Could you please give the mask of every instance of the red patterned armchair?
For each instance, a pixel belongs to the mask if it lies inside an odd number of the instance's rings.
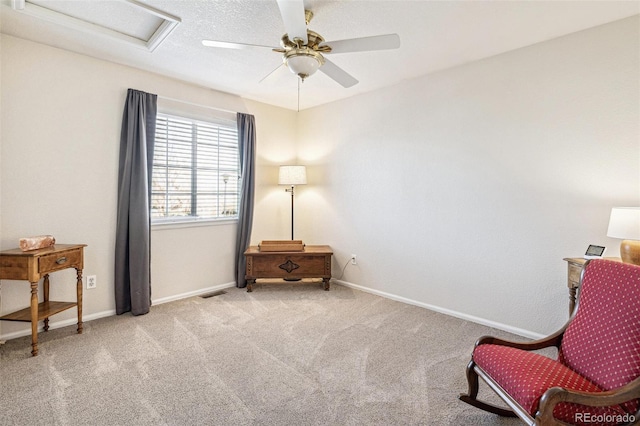
[[[476,343],[470,363],[467,367],[468,393],[458,396],[461,400],[478,408],[503,416],[519,417],[529,425],[640,425],[640,266],[599,259],[590,261],[584,266],[578,304],[574,314],[564,328],[544,339],[524,343],[512,342],[486,336],[480,338]],[[492,390],[498,394],[509,408],[502,408],[477,399],[479,387],[478,377],[482,378]],[[559,350],[557,360],[532,351],[553,346]]]

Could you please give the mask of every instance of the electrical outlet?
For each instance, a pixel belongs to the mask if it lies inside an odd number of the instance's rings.
[[[92,289],[96,288],[97,284],[97,279],[96,275],[89,275],[91,276],[87,276],[86,283],[86,288],[88,289]]]
[[[357,265],[357,260],[356,260],[357,258],[355,254],[352,254],[351,257],[351,264],[353,265]]]

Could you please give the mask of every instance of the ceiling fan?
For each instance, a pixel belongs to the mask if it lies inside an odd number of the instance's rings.
[[[326,42],[321,35],[306,28],[314,15],[311,11],[305,10],[303,0],[277,0],[287,33],[282,36],[279,47],[220,41],[203,40],[202,45],[210,47],[240,49],[270,49],[283,55],[283,64],[303,81],[319,70],[346,88],[352,87],[359,81],[325,57],[324,54],[331,54],[396,49],[400,47],[400,39],[398,34],[390,34]]]

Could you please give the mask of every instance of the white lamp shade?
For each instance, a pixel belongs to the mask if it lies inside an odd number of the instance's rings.
[[[290,71],[299,76],[304,76],[305,78],[312,75],[317,71],[321,64],[314,56],[302,55],[292,56],[286,59],[286,64],[290,70]]]
[[[630,240],[640,240],[640,207],[616,207],[612,209],[607,234],[608,237]]]
[[[306,166],[280,166],[279,171],[279,185],[300,185],[307,184],[306,170]]]

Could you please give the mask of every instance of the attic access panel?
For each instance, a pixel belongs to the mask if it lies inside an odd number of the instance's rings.
[[[120,0],[116,1],[96,0],[82,2],[78,1],[50,0],[12,0],[12,9],[64,26],[92,34],[98,34],[154,51],[165,39],[181,21],[179,18],[134,0]]]

